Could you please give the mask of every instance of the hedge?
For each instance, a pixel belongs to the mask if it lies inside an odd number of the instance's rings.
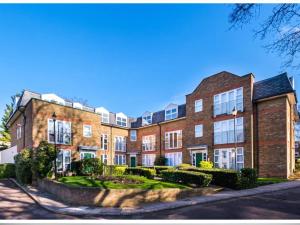
[[[147,178],[152,179],[156,174],[154,169],[144,168],[133,167],[129,167],[125,169],[125,174],[134,175],[136,175],[143,176]]]
[[[154,169],[156,174],[156,175],[160,175],[161,173],[161,171],[174,168],[175,167],[169,166],[154,166],[152,167],[140,167],[143,168],[150,169]]]
[[[7,178],[15,178],[15,165],[10,163],[6,163],[8,164],[0,164],[0,179]]]
[[[166,181],[178,183],[187,184],[187,185],[194,184],[201,187],[208,186],[212,180],[212,175],[207,174],[199,172],[187,171],[182,170],[168,169],[170,170],[165,170],[161,171],[161,177]]]
[[[257,173],[255,169],[251,168],[244,168],[242,169],[241,170],[240,187],[242,189],[252,188],[257,186]]]
[[[186,171],[201,172],[203,173],[212,175],[212,179],[211,184],[217,185],[230,188],[237,189],[239,188],[239,174],[237,171],[225,169],[214,168],[210,169],[199,168],[193,167],[195,168],[190,168],[182,169]]]

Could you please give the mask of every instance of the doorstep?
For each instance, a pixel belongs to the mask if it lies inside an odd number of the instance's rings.
[[[45,209],[55,213],[78,216],[115,216],[132,215],[141,213],[145,213],[177,208],[188,206],[225,200],[233,198],[242,197],[288,189],[298,187],[300,187],[300,180],[262,186],[256,188],[236,191],[232,190],[224,191],[214,194],[206,196],[193,197],[186,199],[179,200],[174,202],[160,202],[148,204],[143,205],[138,208],[102,208],[98,207],[76,206],[72,206],[61,202],[57,200],[50,194],[40,191],[34,187],[30,186],[26,187],[22,186],[14,179],[9,179],[13,182],[18,186],[34,200],[38,204]]]

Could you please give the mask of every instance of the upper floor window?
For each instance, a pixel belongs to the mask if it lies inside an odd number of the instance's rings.
[[[92,137],[92,126],[90,125],[83,125],[83,136],[86,137]]]
[[[120,126],[126,127],[127,125],[127,116],[125,114],[121,113],[117,113],[116,116],[116,124]]]
[[[169,120],[174,119],[178,117],[178,106],[174,104],[170,104],[165,110],[165,120]]]
[[[22,136],[22,127],[23,126],[19,125],[17,127],[17,139],[20,139]]]
[[[203,110],[203,100],[201,99],[197,100],[195,102],[195,112],[199,112]]]
[[[132,141],[136,141],[137,139],[137,131],[135,130],[130,130],[130,140]]]
[[[235,89],[225,92],[215,95],[214,96],[214,116],[216,116],[222,114],[231,114],[234,108],[238,110],[239,111],[243,111],[243,87],[242,87]]]
[[[98,107],[100,108],[96,108],[95,111],[95,112],[100,114],[101,118],[101,122],[104,123],[109,123],[109,111],[103,107]]]
[[[203,125],[201,124],[199,125],[195,125],[195,137],[202,137],[203,135]]]
[[[152,123],[152,113],[148,112],[145,112],[142,117],[142,123],[143,127],[144,125],[148,125]]]
[[[65,121],[56,120],[55,127],[55,133],[54,130],[54,121],[51,119],[49,119],[48,122],[48,142],[50,143],[54,143],[54,141],[58,144],[71,144],[71,122]]]
[[[182,146],[182,130],[178,130],[176,131],[166,132],[165,135],[165,149],[172,149],[181,148]]]
[[[155,135],[146,135],[148,136],[143,136],[142,139],[142,147],[144,151],[151,151],[155,150]]]
[[[101,134],[101,141],[100,146],[101,144],[100,148],[101,146],[101,150],[107,150],[108,148],[108,135],[106,134]]]
[[[125,152],[126,150],[126,138],[122,136],[116,136],[115,139],[115,151],[121,151]]]
[[[219,121],[214,123],[214,143],[217,144],[223,144],[239,142],[243,142],[244,140],[244,132],[243,121],[243,117],[238,117],[240,118],[236,118],[235,125],[235,130],[234,127],[234,119]]]

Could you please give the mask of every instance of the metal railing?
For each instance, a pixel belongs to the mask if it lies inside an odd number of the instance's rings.
[[[213,114],[214,116],[226,114],[232,114],[232,112],[234,108],[241,112],[244,111],[243,105],[243,101],[242,99],[240,100],[235,100],[221,103],[213,105]]]

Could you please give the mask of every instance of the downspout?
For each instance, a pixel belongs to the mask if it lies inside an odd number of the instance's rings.
[[[25,144],[26,139],[25,134],[26,120],[25,109],[27,109],[23,106],[22,106],[18,108],[18,111],[20,111],[23,117],[23,149],[24,149],[26,145]]]
[[[256,152],[256,166],[257,174],[259,174],[259,133],[258,118],[258,110],[257,103],[253,103],[255,104],[255,130],[256,130],[255,134],[256,142],[255,140],[256,144],[256,148],[255,146]]]
[[[161,145],[162,147],[161,143],[162,139],[161,141],[161,127],[160,123],[157,123],[157,124],[159,127],[159,153],[161,158],[162,154],[162,152]]]

